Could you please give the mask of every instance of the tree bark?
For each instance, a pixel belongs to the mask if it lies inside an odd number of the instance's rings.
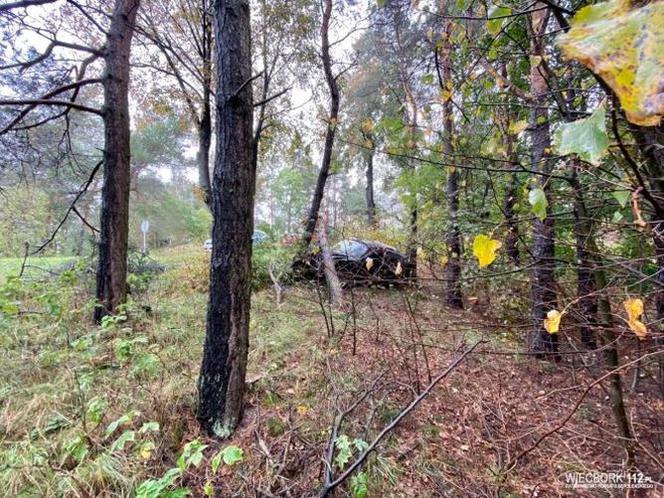
[[[211,189],[209,163],[212,134],[211,111],[212,60],[212,46],[213,42],[212,29],[212,23],[209,14],[206,9],[208,5],[206,0],[201,13],[202,41],[201,54],[203,69],[202,98],[200,116],[198,120],[198,142],[199,148],[196,156],[199,176],[199,184],[205,204],[210,206],[211,200]]]
[[[518,223],[515,217],[514,209],[517,203],[519,185],[519,181],[516,173],[512,173],[508,184],[504,201],[504,214],[507,231],[505,243],[505,250],[507,255],[517,266],[520,262],[520,253],[518,245],[519,237],[519,230]],[[509,130],[509,120],[503,130],[505,135],[506,157],[511,163],[511,169],[518,170],[518,161],[519,159],[514,147],[515,137]]]
[[[581,164],[578,158],[571,159],[572,175],[571,183],[574,194],[574,209],[577,268],[577,297],[579,305],[579,329],[582,345],[588,349],[595,349],[596,345],[594,337],[594,330],[597,326],[597,316],[598,312],[597,297],[594,293],[596,289],[594,284],[592,258],[588,248],[589,241],[594,238],[593,223],[589,215],[585,204],[583,187],[578,178],[578,172],[581,168]]]
[[[125,301],[127,292],[127,261],[129,217],[130,169],[130,123],[128,95],[130,68],[129,59],[135,22],[140,0],[116,0],[106,43],[106,49],[104,57],[106,66],[103,79],[104,95],[104,104],[103,115],[105,132],[104,163],[104,181],[102,189],[102,199],[96,296],[97,302],[94,314],[95,319],[98,323],[104,316],[115,312],[118,306]]]
[[[303,256],[308,250],[317,222],[321,204],[324,196],[326,183],[328,179],[338,118],[340,101],[340,95],[337,82],[332,70],[329,37],[329,28],[332,11],[332,0],[325,0],[323,6],[323,13],[321,31],[321,44],[323,68],[330,95],[330,111],[328,120],[322,161],[304,230],[297,255]]]
[[[650,188],[650,196],[656,220],[652,227],[652,235],[654,244],[657,267],[654,284],[655,301],[657,313],[658,335],[656,342],[660,348],[664,343],[664,218],[661,213],[664,212],[664,206],[661,201],[664,197],[664,123],[656,127],[640,127],[632,126],[632,132],[642,154],[646,159],[646,170],[648,177],[648,184]],[[658,373],[660,390],[664,396],[664,360],[660,356]]]
[[[556,307],[556,298],[554,274],[554,221],[551,215],[549,201],[545,218],[541,220],[536,217],[533,223],[533,269],[531,283],[533,328],[530,333],[529,342],[529,349],[534,352],[556,352],[558,348],[558,334],[549,334],[544,328],[544,320],[548,312]],[[553,161],[550,156],[551,142],[549,120],[547,106],[547,96],[549,89],[543,74],[542,62],[531,65],[530,72],[531,93],[533,97],[530,124],[531,155],[532,169],[541,173],[535,177],[535,184],[542,189],[548,200],[550,188],[549,176],[553,168]],[[548,9],[535,12],[531,15],[531,54],[536,57],[544,57],[543,35],[548,19]]]
[[[459,309],[463,308],[463,299],[461,285],[461,236],[459,226],[459,171],[454,165],[454,120],[451,95],[453,87],[451,59],[451,52],[450,31],[453,24],[447,23],[444,30],[439,50],[440,58],[440,83],[443,94],[443,102],[442,109],[444,130],[442,135],[443,151],[447,158],[447,162],[451,164],[448,168],[446,191],[448,211],[448,225],[446,237],[447,253],[446,280],[447,284],[446,293],[446,301],[449,306]]]
[[[376,227],[376,208],[374,196],[374,160],[375,152],[374,150],[375,144],[371,133],[363,133],[365,140],[371,143],[371,149],[365,152],[365,175],[366,179],[365,194],[367,213],[367,222],[370,227]]]
[[[597,246],[592,235],[587,240],[587,247],[593,255],[593,282],[596,288],[602,290],[598,300],[598,314],[601,345],[605,352],[606,367],[608,371],[613,371],[618,369],[620,365],[616,344],[617,338],[610,300],[604,291],[607,287],[607,280]],[[614,372],[609,377],[609,384],[608,389],[611,406],[621,442],[625,451],[626,458],[625,467],[629,470],[634,464],[634,441],[625,407],[621,377],[619,372]]]
[[[333,308],[338,307],[342,301],[342,289],[340,281],[336,271],[334,262],[327,238],[327,224],[328,216],[325,212],[321,217],[318,224],[318,235],[321,251],[324,273],[329,291],[330,299],[330,303]]]
[[[213,247],[211,259],[210,286],[205,344],[198,385],[199,397],[197,417],[204,431],[218,437],[227,437],[236,428],[242,417],[248,347],[251,286],[251,264],[254,200],[256,174],[253,157],[253,104],[251,78],[250,6],[248,0],[216,0],[214,5],[215,17],[216,68],[218,85],[216,95],[217,118],[216,123],[217,140],[216,161],[213,177],[212,210],[214,221],[212,233]]]

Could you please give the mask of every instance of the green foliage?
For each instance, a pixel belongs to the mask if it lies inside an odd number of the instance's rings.
[[[290,267],[294,253],[294,248],[290,247],[282,247],[273,243],[268,242],[257,245],[254,245],[252,255],[252,290],[259,290],[264,288],[272,283],[270,272],[283,284],[290,280]]]
[[[244,457],[244,453],[242,449],[235,445],[230,445],[217,452],[210,462],[210,467],[213,474],[216,474],[222,462],[226,465],[231,466],[241,462]]]
[[[532,208],[532,212],[542,221],[546,218],[547,214],[548,202],[546,194],[542,188],[532,188],[529,193],[528,200]]]
[[[197,439],[195,439],[186,444],[180,456],[177,461],[178,468],[182,471],[192,466],[197,467],[199,466],[204,456],[203,452],[207,446]]]
[[[561,124],[555,136],[555,144],[560,155],[574,154],[578,155],[582,159],[595,165],[599,165],[603,156],[605,155],[608,149],[609,143],[606,127],[606,113],[605,106],[601,104],[593,113],[590,117],[582,119],[569,123]]]
[[[511,15],[511,9],[507,7],[493,6],[489,11],[488,15],[489,19],[487,22],[487,30],[490,35],[497,35],[502,28],[507,16]]]
[[[179,468],[171,468],[160,479],[149,479],[140,484],[136,490],[136,498],[172,498],[188,496],[190,494],[189,490],[183,488],[173,491],[169,491],[169,488],[172,488],[181,476],[182,472]]]
[[[368,477],[366,472],[359,472],[352,476],[350,481],[352,494],[354,498],[366,498],[368,491]]]
[[[344,433],[343,435],[338,436],[335,442],[336,450],[336,454],[334,462],[337,467],[341,469],[345,467],[352,457],[355,451],[356,451],[360,454],[368,448],[368,444],[361,439],[356,438],[351,441]]]

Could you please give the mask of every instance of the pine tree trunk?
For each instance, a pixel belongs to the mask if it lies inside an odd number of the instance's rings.
[[[443,143],[443,151],[446,156],[446,161],[452,165],[448,167],[446,190],[448,211],[448,225],[446,239],[448,261],[446,268],[446,301],[449,306],[456,308],[463,308],[463,300],[461,286],[461,236],[459,226],[459,171],[454,165],[455,160],[453,143],[454,137],[454,121],[451,96],[453,86],[451,60],[450,32],[452,24],[448,23],[444,32],[440,49],[441,83],[444,100],[442,107],[443,123],[444,127],[442,139]]]
[[[96,296],[97,305],[93,316],[98,323],[103,316],[114,313],[119,305],[126,301],[127,287],[127,263],[129,216],[130,170],[130,121],[128,95],[130,68],[129,60],[135,21],[140,0],[116,0],[106,44],[105,61],[106,67],[103,79],[104,95],[104,126],[105,130],[104,165],[104,180],[102,188],[102,199]]]
[[[329,40],[329,28],[332,11],[332,0],[325,0],[321,28],[321,41],[323,68],[330,95],[330,111],[327,125],[323,155],[322,161],[303,234],[297,256],[303,257],[308,250],[314,232],[325,190],[330,168],[339,112],[340,96],[336,79],[333,74]]]
[[[554,274],[555,265],[554,256],[554,221],[550,214],[550,201],[544,219],[535,218],[533,225],[533,267],[531,284],[533,328],[530,333],[529,342],[529,350],[536,352],[558,352],[558,334],[548,334],[543,325],[547,312],[556,307],[556,298]],[[540,63],[531,64],[530,75],[531,93],[533,97],[530,124],[531,155],[532,169],[541,173],[536,176],[535,184],[542,189],[548,200],[550,188],[549,176],[553,167],[553,161],[550,156],[551,142],[549,120],[547,107],[547,96],[549,90]],[[535,58],[544,56],[542,34],[545,30],[548,18],[548,10],[540,10],[532,14],[531,53]]]
[[[200,115],[197,121],[198,129],[198,149],[196,158],[198,171],[198,185],[201,191],[203,200],[209,208],[211,201],[211,189],[209,163],[212,134],[211,111],[212,79],[212,48],[213,42],[211,14],[207,11],[210,7],[208,0],[204,0],[201,4],[201,43],[199,51],[202,61],[202,97]]]
[[[253,159],[253,114],[251,74],[250,8],[248,0],[218,0],[215,4],[215,33],[217,64],[216,120],[217,144],[216,162],[213,175],[212,210],[214,221],[212,233],[213,247],[211,259],[210,287],[205,344],[199,379],[199,400],[197,418],[205,431],[218,437],[227,437],[237,426],[242,417],[248,347],[251,283],[251,240],[253,229],[253,206],[256,174]]]

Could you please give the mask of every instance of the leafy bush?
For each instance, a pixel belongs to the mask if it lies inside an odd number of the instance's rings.
[[[271,243],[265,243],[258,245],[254,245],[253,249],[252,266],[252,290],[259,290],[264,288],[272,283],[270,272],[271,271],[275,278],[282,284],[290,280],[290,267],[294,253],[294,249],[284,247]]]
[[[127,281],[133,294],[145,293],[154,277],[164,272],[165,268],[164,266],[152,258],[146,253],[135,251],[130,251],[128,255],[128,274]]]

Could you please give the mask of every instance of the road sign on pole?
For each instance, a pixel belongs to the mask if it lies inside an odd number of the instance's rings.
[[[146,237],[147,233],[149,230],[150,224],[148,220],[146,219],[141,222],[141,226],[140,227],[143,234],[143,252],[145,253],[147,249],[146,242]]]

